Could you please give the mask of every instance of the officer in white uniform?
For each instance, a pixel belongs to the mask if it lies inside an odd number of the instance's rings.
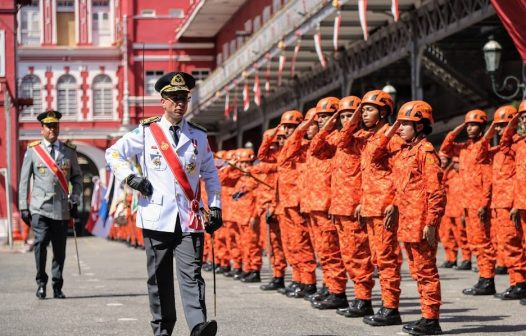
[[[173,259],[175,254],[177,277],[186,319],[192,336],[212,336],[216,334],[217,326],[216,321],[207,321],[207,313],[205,303],[205,284],[201,274],[204,237],[203,227],[195,222],[193,217],[202,215],[203,204],[193,204],[172,169],[173,167],[165,156],[169,149],[174,152],[187,179],[195,196],[199,195],[198,191],[200,178],[204,179],[210,211],[209,219],[206,225],[206,231],[211,234],[222,225],[220,195],[221,188],[212,152],[209,147],[205,129],[184,119],[189,100],[189,93],[195,84],[195,80],[191,75],[181,72],[173,72],[163,76],[157,81],[155,88],[161,95],[161,105],[164,110],[164,116],[145,119],[138,128],[125,135],[106,151],[106,159],[118,179],[125,180],[129,186],[141,192],[137,220],[137,224],[143,231],[147,257],[148,285],[150,308],[153,317],[151,325],[155,336],[171,335],[176,321],[173,269]],[[136,156],[141,165],[143,176],[134,175],[127,160]],[[154,131],[160,129],[164,136],[162,141],[154,137]]]

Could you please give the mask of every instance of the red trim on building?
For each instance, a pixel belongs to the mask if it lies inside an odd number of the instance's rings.
[[[53,99],[52,91],[54,86],[52,84],[53,73],[51,65],[50,66],[46,67],[45,78],[46,76],[46,83],[45,88],[47,93],[46,100],[46,107],[48,110],[52,109],[52,105]]]
[[[43,45],[52,45],[53,43],[53,20],[52,5],[52,1],[50,0],[44,0],[43,7],[44,5],[43,16],[43,26],[44,34]]]
[[[89,96],[88,98],[88,93],[89,85],[87,81],[88,75],[89,77],[89,72],[85,69],[80,72],[80,74],[82,81],[81,88],[82,92],[81,101],[82,103],[81,112],[84,120],[87,119],[89,111],[88,104]]]

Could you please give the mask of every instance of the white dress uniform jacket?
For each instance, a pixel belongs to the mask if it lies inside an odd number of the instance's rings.
[[[153,122],[158,123],[177,155],[195,194],[199,185],[200,175],[204,181],[208,199],[209,207],[222,207],[220,198],[221,188],[212,152],[209,146],[206,132],[197,126],[190,123],[183,119],[178,125],[180,129],[178,146],[175,145],[170,127],[170,122],[164,117],[149,118],[133,131],[126,134],[113,145],[106,150],[106,159],[118,180],[123,180],[133,172],[127,159],[136,157],[141,166],[143,174],[151,183],[153,187],[153,193],[151,197],[140,196],[136,225],[141,228],[158,231],[169,232],[174,232],[177,218],[179,215],[182,232],[198,232],[189,228],[191,211],[190,203],[168,165],[150,131],[149,124]]]

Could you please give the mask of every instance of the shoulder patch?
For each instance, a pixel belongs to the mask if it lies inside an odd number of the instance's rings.
[[[67,140],[64,144],[65,146],[70,148],[74,150],[76,150],[77,146],[70,141],[72,140]]]
[[[428,142],[426,143],[422,146],[422,149],[427,152],[434,152],[435,150],[432,144]]]
[[[35,141],[34,141],[28,144],[28,148],[31,148],[36,146],[40,144],[42,142],[39,140]]]
[[[155,117],[151,117],[141,120],[140,123],[143,126],[148,126],[152,123],[157,122],[161,120],[161,117],[157,116],[153,116]]]
[[[208,132],[206,128],[196,123],[189,121],[187,121],[189,125],[206,133]]]

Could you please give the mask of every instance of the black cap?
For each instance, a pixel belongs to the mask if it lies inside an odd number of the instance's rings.
[[[161,94],[179,91],[184,91],[189,92],[195,85],[195,78],[191,75],[187,73],[183,72],[171,72],[164,75],[158,79],[155,85],[155,90]]]
[[[44,112],[40,113],[37,117],[37,120],[41,122],[43,124],[54,123],[58,123],[60,118],[62,117],[62,114],[57,111],[51,110],[49,111]]]

